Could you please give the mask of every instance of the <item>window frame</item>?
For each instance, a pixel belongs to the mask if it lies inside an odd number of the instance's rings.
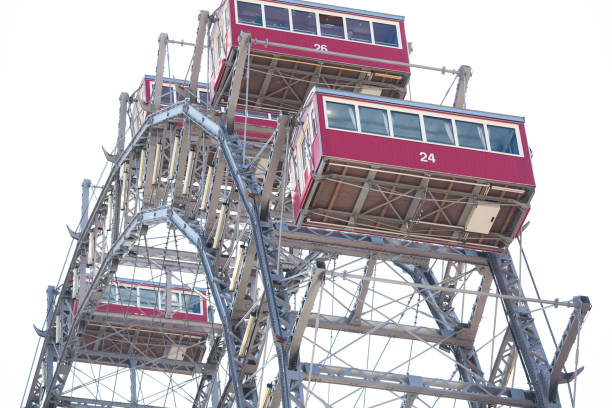
[[[160,106],[171,106],[177,103],[176,93],[175,89],[174,84],[165,82],[166,81],[162,81],[162,92],[160,95]],[[163,89],[165,87],[169,87],[171,90],[172,103],[168,105],[164,104],[163,101],[164,96]],[[151,97],[149,99],[150,104],[153,100],[154,94],[155,80],[151,80],[150,83],[150,93]]]
[[[385,22],[384,23],[380,21],[371,21],[371,30],[372,44],[378,46],[384,46],[394,48],[401,48],[402,42],[401,44],[400,32],[402,31],[398,31],[398,27],[393,24],[392,24]],[[377,23],[383,25],[395,26],[395,31],[396,35],[397,45],[386,44],[382,43],[377,43],[374,31],[374,23]]]
[[[292,23],[292,17],[290,8],[283,7],[279,4],[274,5],[272,4],[266,4],[262,3],[262,8],[263,12],[262,17],[263,27],[267,29],[273,29],[278,30],[284,32],[293,31],[292,28],[293,24]],[[267,22],[267,18],[266,7],[272,7],[286,10],[287,12],[289,27],[285,29],[276,27],[269,27]]]
[[[334,39],[347,40],[347,34],[345,17],[341,15],[332,14],[328,13],[324,13],[316,12],[316,20],[317,22],[319,35],[323,38],[330,38]],[[322,32],[321,19],[321,15],[340,18],[342,26],[342,37],[334,35],[324,34]]]
[[[265,14],[264,10],[263,3],[260,3],[251,1],[235,0],[235,12],[236,22],[239,24],[243,25],[247,25],[257,27],[266,27]],[[251,4],[257,5],[259,6],[261,15],[262,23],[261,25],[254,24],[241,22],[239,21],[238,8],[238,2],[246,3]]]
[[[346,17],[344,18],[345,22],[345,34],[346,40],[359,43],[373,45],[377,45],[374,43],[373,30],[373,24],[372,20],[366,19],[359,19],[350,17]],[[359,21],[364,21],[368,23],[370,36],[369,42],[367,42],[363,40],[358,40],[350,39],[348,33],[348,22],[349,18],[350,20]]]
[[[165,308],[162,308],[162,297],[165,305],[165,286],[144,285],[140,285],[136,283],[120,281],[114,281],[107,286],[115,286],[115,295],[114,300],[107,302],[99,302],[99,303],[120,305],[122,307],[134,307],[140,309],[145,309],[161,311],[165,311]],[[202,316],[204,315],[204,304],[202,300],[206,298],[198,290],[182,289],[172,289],[172,293],[178,294],[179,304],[179,309],[172,311],[175,313],[181,313]],[[152,308],[148,306],[142,306],[141,301],[141,289],[149,290],[157,292],[157,308]],[[136,305],[121,303],[119,296],[119,289],[122,287],[127,288],[131,290],[136,288]],[[200,299],[200,313],[190,312],[186,312],[184,295],[186,294],[196,296]]]
[[[288,5],[266,1],[256,2],[252,0],[234,0],[234,6],[235,14],[234,23],[242,25],[256,27],[271,30],[276,30],[280,32],[291,32],[297,34],[318,36],[323,39],[329,39],[347,41],[363,45],[368,45],[378,47],[385,47],[393,49],[404,49],[404,43],[401,28],[401,22],[399,21],[348,13],[343,13],[331,10],[314,8],[302,7],[295,5]],[[238,1],[260,5],[262,12],[262,26],[253,24],[238,22]],[[272,27],[268,27],[265,12],[265,6],[270,6],[288,9],[290,30]],[[341,37],[325,36],[321,34],[320,18],[320,14],[334,16],[342,18],[344,35]],[[370,42],[348,39],[347,18],[351,18],[357,20],[368,21],[370,28]],[[298,31],[294,31],[292,10],[314,13],[315,17],[316,34]],[[394,26],[396,31],[398,46],[379,44],[375,42],[373,22]]]
[[[458,146],[462,148],[466,148],[484,151],[494,152],[490,147],[490,143],[487,136],[486,126],[483,122],[478,122],[462,120],[454,120],[455,130],[456,137]],[[485,145],[484,148],[478,148],[466,146],[461,146],[460,137],[457,126],[457,121],[465,123],[470,123],[472,124],[481,125],[483,130],[484,142]]]
[[[480,118],[468,116],[461,114],[453,114],[409,107],[402,107],[389,104],[382,104],[366,101],[346,99],[339,97],[323,95],[323,111],[325,128],[331,130],[352,133],[359,133],[372,136],[390,138],[410,142],[423,143],[489,153],[524,158],[525,154],[521,131],[518,123],[507,122],[502,120],[498,121],[487,118]],[[359,110],[360,106],[386,110],[389,126],[389,136],[366,132],[362,131]],[[339,103],[347,105],[352,105],[355,110],[357,125],[356,131],[332,127],[329,124],[327,114],[327,102]],[[488,128],[488,126],[493,126],[510,128],[514,129],[517,138],[518,154],[499,152],[491,150],[491,146]],[[391,112],[407,113],[417,115],[419,119],[421,134],[421,140],[409,139],[395,136],[393,126]],[[471,123],[482,124],[484,128],[486,148],[484,149],[460,146],[456,125],[456,120]],[[454,144],[447,144],[429,141],[426,134],[424,119],[425,116],[451,120],[454,140]]]

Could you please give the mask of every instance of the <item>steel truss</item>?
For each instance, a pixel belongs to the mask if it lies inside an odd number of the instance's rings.
[[[293,116],[281,115],[274,136],[266,143],[241,138],[232,131],[236,109],[244,99],[240,94],[250,38],[244,34],[229,83],[226,114],[190,103],[189,98],[160,111],[158,94],[147,120],[135,127],[126,93],[120,97],[119,135],[115,152],[106,156],[113,163],[95,202],[89,202],[90,183],[84,181],[82,221],[77,232],[70,232],[77,245],[61,286],[47,290],[48,310],[42,335],[43,345],[30,380],[26,407],[231,407],[376,406],[431,407],[441,399],[454,405],[457,400],[473,408],[489,406],[560,407],[559,384],[573,380],[579,371],[568,373],[563,369],[591,304],[585,296],[562,302],[527,298],[509,254],[482,253],[470,250],[355,233],[294,226],[285,165],[288,142],[295,124]],[[143,277],[165,284],[165,307],[160,315],[114,315],[95,308],[117,277]],[[551,305],[571,309],[568,325],[550,361],[536,327],[536,314]],[[207,323],[173,319],[171,285],[178,283],[205,296],[209,306]],[[208,13],[201,14],[193,69],[199,71]],[[160,91],[168,36],[161,35],[156,82]],[[486,335],[500,300],[505,320]],[[463,103],[469,71],[466,66],[459,89]],[[267,74],[276,75],[280,69],[271,66]],[[125,131],[129,124],[129,143],[125,146]],[[183,88],[185,95],[194,94],[194,88]]]

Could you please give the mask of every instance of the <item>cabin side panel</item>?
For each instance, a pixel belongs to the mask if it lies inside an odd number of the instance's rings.
[[[238,39],[242,31],[251,33],[252,38],[263,42],[267,40],[269,44],[257,43],[252,44],[252,50],[257,50],[317,60],[332,61],[338,63],[409,73],[407,45],[403,21],[378,18],[376,20],[396,26],[398,30],[399,43],[397,47],[354,41],[285,30],[239,23],[235,11],[237,0],[227,0],[232,2],[232,44],[238,44]],[[333,12],[306,6],[295,7],[280,3],[269,3],[273,6],[340,16],[345,16],[356,19],[373,19],[367,16]],[[356,56],[350,57],[327,54],[324,51],[346,54]],[[269,43],[285,44],[291,47],[276,46]]]
[[[514,155],[433,143],[333,129],[328,128],[325,119],[325,105],[323,97],[319,95],[318,113],[320,120],[323,156],[339,158],[354,161],[382,164],[396,167],[471,177],[483,180],[489,180],[533,186],[535,183],[529,157],[529,152],[523,123],[510,123],[518,128],[522,150],[521,155]],[[493,124],[506,125],[510,122],[488,121]],[[348,99],[348,103],[354,102]]]
[[[220,81],[223,76],[225,68],[225,64],[229,56],[232,47],[236,45],[231,43],[232,39],[232,21],[234,21],[234,3],[229,0],[225,0],[219,8],[216,15],[217,19],[210,29],[210,42],[209,57],[208,61],[209,65],[209,75],[208,82],[210,86],[209,93],[209,100],[212,101]]]

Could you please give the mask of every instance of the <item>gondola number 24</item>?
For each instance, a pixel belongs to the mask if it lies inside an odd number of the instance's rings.
[[[434,153],[429,153],[429,154],[425,152],[421,152],[419,153],[420,157],[420,161],[423,162],[427,162],[436,163],[436,159]]]

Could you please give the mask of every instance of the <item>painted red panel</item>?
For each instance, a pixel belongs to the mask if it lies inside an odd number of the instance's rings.
[[[165,310],[154,309],[130,306],[126,306],[115,304],[99,303],[95,310],[106,311],[113,313],[117,313],[147,316],[165,316]],[[174,312],[172,318],[174,320],[186,320],[202,322],[207,322],[207,312],[205,307],[203,315]]]
[[[524,123],[517,123],[523,147],[523,157],[443,145],[343,131],[325,128],[322,94],[317,97],[319,125],[322,142],[323,155],[338,158],[442,173],[534,186],[535,184],[524,127]],[[420,152],[435,154],[436,163],[424,162],[420,160]],[[475,115],[460,114],[452,114],[458,116],[479,118]],[[498,120],[500,124],[513,122]],[[381,106],[394,106],[389,104],[381,104]],[[487,118],[491,122],[497,121]]]
[[[243,31],[250,32],[253,39],[273,42],[312,49],[313,52],[285,48],[262,44],[252,44],[251,51],[259,50],[313,59],[373,68],[410,73],[409,67],[380,62],[381,59],[405,64],[409,63],[404,26],[403,22],[399,22],[400,31],[399,36],[402,48],[396,48],[314,35],[247,25],[237,23],[234,0],[228,0],[230,4],[232,31],[232,46],[237,48],[239,35]],[[326,45],[328,51],[354,55],[354,59],[314,51],[315,44]],[[361,60],[359,56],[378,59],[380,61]],[[345,15],[360,17],[351,13]],[[365,19],[369,16],[360,16]],[[397,20],[388,20],[390,21],[397,22]]]
[[[488,152],[413,141],[326,129],[322,134],[323,154],[327,156],[412,169],[417,169],[435,172],[520,184],[533,185],[534,181],[528,158],[505,155]],[[420,152],[435,155],[435,163],[421,161]]]
[[[322,152],[322,147],[320,133],[320,127],[318,121],[315,121],[316,131],[316,136],[311,146],[312,162],[309,167],[308,171],[304,171],[304,180],[305,186],[299,186],[303,189],[298,193],[295,189],[292,193],[292,200],[294,212],[294,218],[296,220],[307,196],[314,181],[314,176],[317,172],[323,157]],[[307,120],[311,110],[317,111],[317,99],[311,94],[305,103],[300,120],[302,123]],[[294,149],[297,142],[295,137],[291,143]]]

